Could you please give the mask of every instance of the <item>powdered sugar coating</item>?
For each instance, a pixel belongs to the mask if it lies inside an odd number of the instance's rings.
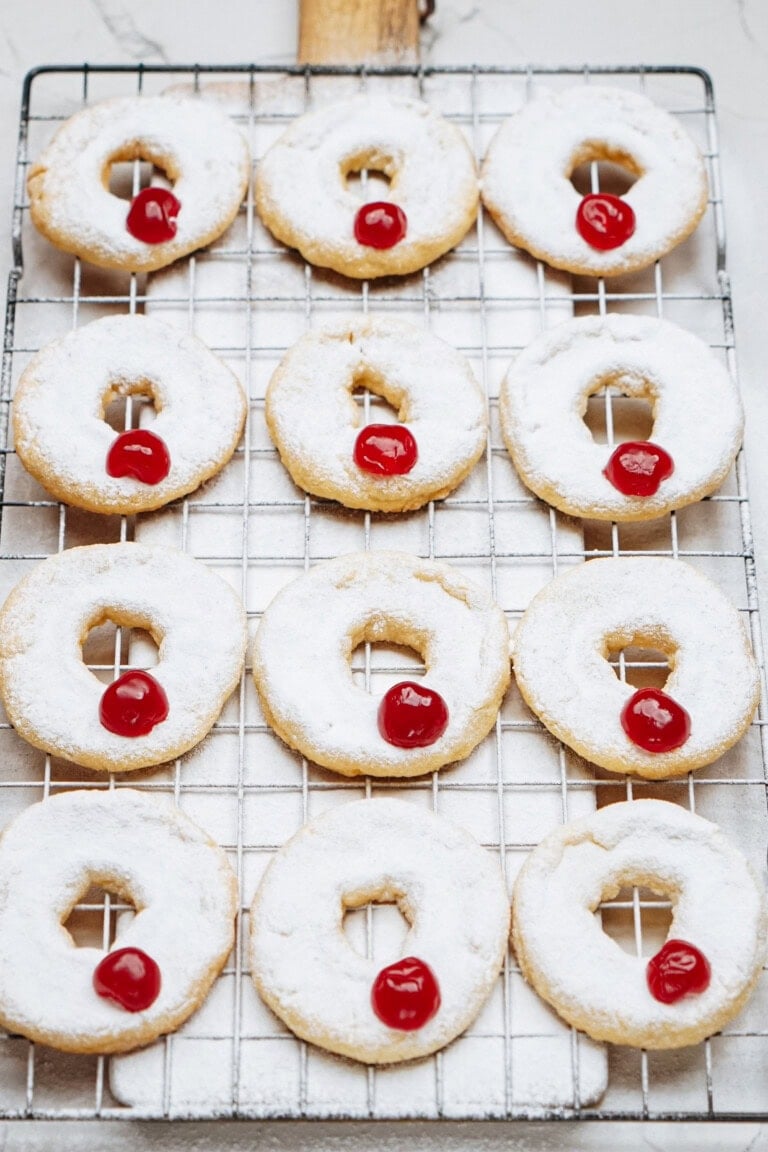
[[[297,119],[261,159],[257,168],[255,190],[259,215],[277,238],[300,251],[308,262],[359,278],[408,273],[421,268],[459,243],[475,219],[479,194],[474,158],[461,131],[422,102],[361,95],[314,110]],[[365,200],[346,187],[346,175],[364,168],[386,173],[391,182],[386,199],[402,208],[407,216],[407,235],[391,249],[379,250],[359,244],[354,236],[354,217]]]
[[[759,698],[759,673],[740,614],[715,584],[685,561],[645,556],[595,559],[563,573],[543,589],[528,606],[513,636],[513,661],[517,684],[527,703],[550,731],[589,761],[611,770],[656,779],[679,775],[712,762],[740,738],[752,718]],[[691,734],[683,745],[672,752],[648,753],[628,739],[620,723],[621,709],[636,689],[617,677],[606,656],[632,645],[666,653],[672,671],[663,689],[691,715]]]
[[[708,190],[705,165],[696,145],[673,116],[641,94],[618,88],[588,85],[556,92],[543,91],[504,122],[491,142],[482,169],[482,198],[507,239],[554,267],[578,273],[611,276],[643,268],[663,255],[693,232],[706,208]],[[576,167],[590,160],[606,160],[622,165],[639,177],[622,198],[635,212],[635,233],[619,247],[605,251],[594,249],[581,237],[574,222],[581,197],[569,180]]]
[[[703,341],[670,322],[651,317],[615,314],[580,318],[559,325],[532,342],[512,364],[501,386],[500,413],[506,445],[523,480],[535,493],[568,514],[621,521],[650,519],[700,499],[720,486],[731,467],[742,438],[743,412],[736,385],[723,365]],[[654,424],[648,439],[666,450],[674,460],[674,471],[653,496],[641,497],[623,495],[602,475],[613,448],[595,442],[583,419],[590,394],[609,384],[631,397],[647,399],[652,404]]]
[[[26,468],[57,498],[92,511],[126,514],[157,508],[191,491],[219,470],[231,456],[240,437],[246,411],[246,398],[236,376],[197,338],[142,315],[123,315],[101,318],[44,347],[22,373],[13,401],[14,446]],[[157,484],[146,484],[129,476],[113,477],[106,472],[106,456],[117,435],[104,419],[105,409],[114,397],[136,394],[151,395],[158,413],[151,429],[166,442],[171,458],[170,474]]]
[[[271,434],[294,481],[312,494],[337,500],[349,507],[381,511],[407,511],[446,495],[467,475],[484,450],[487,424],[484,397],[465,358],[445,342],[412,325],[387,317],[365,317],[307,333],[286,355],[269,382],[266,399],[266,416]],[[373,476],[354,464],[354,441],[364,423],[360,407],[351,396],[357,384],[365,384],[389,402],[416,439],[419,459],[408,474],[396,476]]]
[[[251,966],[256,986],[270,1007],[301,1037],[332,1051],[369,1063],[390,1063],[422,1056],[443,1047],[471,1023],[491,990],[506,953],[509,924],[509,905],[502,874],[496,860],[463,829],[434,814],[399,800],[376,799],[347,803],[326,812],[303,829],[275,855],[256,894],[251,913]],[[372,1012],[371,991],[376,975],[385,965],[411,955],[425,962],[436,975],[442,1000],[437,1015],[413,1033],[389,1028]],[[373,902],[398,904],[410,927],[400,953],[381,961],[366,958],[352,948],[343,931],[344,912]]]
[[[266,717],[284,741],[316,763],[346,775],[403,776],[420,775],[467,756],[492,728],[510,676],[509,641],[506,619],[489,594],[448,565],[394,552],[348,554],[319,564],[286,586],[269,605],[257,630],[252,653],[254,678]],[[450,715],[445,733],[433,744],[423,748],[399,748],[386,742],[376,727],[379,699],[353,682],[350,664],[352,651],[365,640],[407,645],[422,653],[426,667],[424,684],[444,697]]]
[[[0,840],[0,1020],[6,1029],[67,1051],[110,1053],[138,1047],[179,1026],[201,1002],[229,954],[233,942],[237,897],[237,881],[222,850],[178,809],[151,796],[131,790],[62,792],[24,810],[5,830]],[[92,884],[100,886],[134,904],[138,913],[123,925],[112,948],[137,947],[152,957],[161,969],[161,991],[152,1006],[134,1014],[94,993],[93,972],[107,951],[77,946],[62,925]]]
[[[34,746],[86,767],[111,771],[129,771],[171,760],[196,744],[209,730],[241,675],[246,640],[246,623],[243,605],[232,587],[198,560],[173,549],[123,543],[74,548],[40,562],[12,591],[0,613],[0,690],[8,716],[15,729]],[[105,686],[83,663],[81,645],[90,630],[106,621],[147,629],[159,647],[158,662],[150,671],[168,696],[169,716],[145,736],[125,737],[108,731],[99,721],[99,703]]]
[[[717,1031],[738,1012],[758,979],[765,956],[767,914],[763,890],[741,853],[729,844],[717,826],[678,806],[656,799],[612,804],[554,831],[529,855],[517,879],[513,895],[513,943],[523,973],[536,989],[568,1022],[599,1040],[654,1049],[674,1048],[696,1043]],[[684,940],[701,950],[711,966],[711,982],[705,991],[666,1005],[653,998],[646,984],[647,957],[631,955],[602,930],[599,919],[591,915],[602,900],[614,898],[623,886],[643,885],[672,900],[672,919],[667,938]]]
[[[54,245],[100,266],[141,272],[158,269],[203,246],[223,233],[233,220],[244,197],[250,172],[248,142],[232,120],[212,103],[193,98],[169,95],[107,99],[79,112],[65,122],[30,169],[28,179],[31,217],[38,228]],[[158,244],[147,244],[126,231],[127,201],[109,192],[109,172],[114,163],[137,159],[149,161],[165,172],[181,205],[174,238]]]

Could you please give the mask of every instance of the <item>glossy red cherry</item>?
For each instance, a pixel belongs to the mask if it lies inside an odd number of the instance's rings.
[[[160,187],[148,187],[140,191],[132,200],[126,220],[126,228],[133,237],[148,244],[159,244],[173,239],[177,231],[177,217],[181,209],[181,204],[171,191]]]
[[[576,227],[581,236],[591,247],[601,250],[610,250],[622,246],[635,232],[635,215],[631,206],[622,198],[606,193],[594,193],[584,196],[579,205],[576,216]]]
[[[690,735],[690,717],[686,710],[671,697],[659,689],[650,687],[638,690],[628,700],[621,712],[621,724],[626,734],[632,742],[648,752],[663,753],[671,751],[683,745]]]
[[[388,743],[405,748],[425,747],[435,743],[447,728],[449,717],[447,705],[438,693],[418,683],[404,681],[395,685],[386,692],[380,703],[378,711],[378,728],[381,735]]]
[[[441,1001],[439,987],[434,973],[424,962],[415,957],[407,957],[382,969],[374,981],[371,993],[371,1003],[376,1016],[388,1027],[405,1031],[413,1031],[422,1027],[437,1013]]]
[[[354,461],[361,470],[377,475],[404,475],[411,471],[417,461],[418,455],[416,440],[408,428],[400,424],[371,424],[362,429],[356,439],[354,449]]]
[[[126,430],[119,434],[110,447],[106,461],[106,470],[109,475],[116,478],[130,476],[148,485],[156,485],[166,478],[170,470],[171,461],[167,446],[163,440],[149,429]]]
[[[383,201],[375,201],[362,206],[356,214],[354,224],[354,234],[357,241],[364,246],[380,249],[389,249],[402,240],[406,234],[407,220],[405,213],[398,205]]]
[[[135,737],[146,735],[159,723],[166,719],[169,709],[166,693],[157,680],[148,673],[140,670],[131,670],[124,673],[106,688],[100,702],[99,714],[102,725],[109,731],[122,736]]]
[[[649,960],[646,971],[647,985],[654,998],[663,1003],[673,1003],[685,996],[704,992],[710,983],[711,969],[706,957],[694,946],[686,941],[669,939],[657,954]]]
[[[129,1012],[139,1012],[151,1006],[159,995],[161,986],[161,974],[157,963],[139,948],[127,947],[108,953],[94,971],[93,986],[98,995],[114,1001]]]
[[[655,494],[663,480],[667,479],[674,471],[674,463],[672,457],[662,447],[646,441],[621,443],[613,452],[603,472],[612,485],[623,494],[631,496],[647,497]]]

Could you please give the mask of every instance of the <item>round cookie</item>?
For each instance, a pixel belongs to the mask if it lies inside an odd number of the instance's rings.
[[[698,500],[715,490],[723,482],[733,463],[743,434],[743,413],[738,391],[727,370],[703,341],[670,322],[650,317],[614,314],[579,318],[559,325],[533,341],[510,366],[500,389],[500,414],[504,440],[522,480],[537,495],[567,514],[604,520],[627,521],[649,519]],[[647,399],[652,407],[654,424],[648,439],[672,456],[674,470],[651,495],[625,495],[603,474],[613,449],[595,442],[583,419],[589,397],[604,386],[613,386],[629,397]]]
[[[97,320],[46,346],[34,357],[21,376],[13,401],[14,446],[24,466],[56,498],[91,511],[114,514],[131,514],[159,507],[192,491],[222,468],[237,447],[246,414],[246,397],[236,376],[197,338],[142,315],[125,314]],[[107,457],[118,436],[103,418],[111,400],[132,395],[151,396],[158,412],[150,431],[163,440],[170,457],[170,470],[158,483],[146,483],[131,475],[113,476],[107,472]]]
[[[738,741],[752,719],[759,697],[759,673],[740,614],[714,583],[686,562],[661,557],[598,558],[563,572],[532,599],[512,638],[515,680],[527,704],[554,735],[589,761],[608,769],[656,780],[676,776],[712,762]],[[606,657],[632,645],[666,654],[672,669],[663,691],[690,715],[690,735],[680,747],[669,751],[649,751],[630,740],[621,724],[621,714],[636,690],[618,678]]]
[[[270,603],[258,627],[252,650],[253,675],[267,720],[284,741],[317,764],[343,774],[400,777],[420,775],[466,757],[492,728],[510,677],[509,637],[505,616],[486,591],[446,564],[393,552],[351,554],[318,564],[286,586]],[[353,682],[350,663],[355,648],[364,641],[408,645],[422,654],[427,672],[420,684],[440,695],[447,706],[448,722],[443,734],[426,747],[398,747],[382,737],[377,725],[380,700]]]
[[[567,1022],[598,1040],[653,1049],[669,1049],[697,1043],[722,1028],[741,1009],[759,977],[765,957],[767,916],[763,890],[741,853],[731,846],[716,825],[678,806],[660,800],[639,800],[612,804],[587,817],[556,829],[531,852],[518,875],[513,894],[513,945],[524,976]],[[692,943],[710,963],[711,979],[705,990],[668,1004],[651,995],[646,977],[648,958],[628,953],[604,931],[594,913],[601,901],[613,899],[624,886],[640,885],[671,899],[673,907],[668,939]]]
[[[232,949],[238,885],[224,852],[177,808],[141,792],[122,790],[62,792],[26,809],[5,828],[0,840],[0,1021],[5,1029],[68,1052],[114,1054],[144,1045],[181,1025],[202,1002]],[[107,953],[104,949],[77,947],[62,924],[93,884],[134,904],[137,913],[121,925],[118,937],[111,949],[138,948],[159,965],[161,981],[159,995],[148,1008],[130,1012],[94,991],[94,971]]]
[[[446,1045],[472,1022],[492,989],[506,954],[510,907],[499,863],[462,829],[443,818],[399,800],[379,799],[346,803],[327,811],[300,831],[274,857],[255,896],[251,912],[250,960],[254,983],[267,1004],[300,1037],[329,1050],[370,1064],[385,1064],[424,1056]],[[371,1002],[372,986],[383,964],[355,952],[343,931],[344,912],[371,903],[396,903],[410,926],[400,955],[421,960],[433,971],[439,987],[440,1005],[436,1014],[420,1028],[410,1031],[389,1027],[374,1012]]]
[[[616,88],[593,85],[569,88],[559,92],[543,91],[502,124],[491,142],[482,167],[482,194],[484,203],[508,240],[554,267],[584,275],[609,276],[633,272],[654,262],[693,233],[707,206],[708,190],[705,163],[691,138],[671,115],[639,93]],[[620,201],[634,210],[635,232],[619,246],[604,251],[590,245],[576,228],[576,216],[582,199],[569,180],[574,170],[584,162],[601,160],[620,164],[638,178]]]
[[[83,109],[66,121],[30,168],[27,181],[31,216],[38,230],[57,247],[99,266],[141,272],[157,270],[213,241],[230,226],[244,198],[250,173],[249,149],[241,130],[214,104],[199,99],[168,95],[112,98]],[[174,195],[180,203],[175,236],[159,243],[148,243],[133,236],[125,226],[129,203],[109,191],[110,170],[114,163],[143,159],[161,169],[172,183]]]
[[[308,262],[358,279],[416,272],[458,244],[474,222],[479,196],[475,160],[461,131],[420,101],[361,95],[314,110],[297,119],[258,162],[255,187],[256,205],[263,222],[278,239],[297,249]],[[365,168],[385,173],[391,182],[387,201],[406,213],[406,235],[391,247],[379,249],[356,240],[355,217],[365,201],[345,184],[348,176]]]
[[[409,511],[448,494],[467,476],[485,448],[487,423],[484,397],[466,360],[448,344],[419,328],[396,319],[364,317],[308,333],[287,352],[271,379],[266,393],[266,417],[271,435],[294,482],[313,495],[334,499],[348,507],[387,512]],[[417,460],[409,472],[399,475],[376,475],[358,466],[355,459],[355,441],[365,422],[351,392],[362,383],[394,406],[402,423],[417,441]]]
[[[25,740],[44,751],[89,768],[106,771],[130,771],[172,760],[198,743],[214,724],[224,703],[240,679],[246,642],[246,620],[241,600],[227,582],[195,558],[176,550],[133,543],[117,543],[74,548],[42,560],[12,591],[0,612],[0,691],[10,722]],[[107,621],[147,630],[159,647],[158,660],[150,675],[167,697],[168,715],[145,734],[126,736],[107,729],[99,718],[105,686],[82,662],[82,645],[90,630]]]

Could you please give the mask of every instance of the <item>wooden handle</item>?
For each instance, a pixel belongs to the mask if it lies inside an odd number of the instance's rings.
[[[419,56],[419,21],[418,0],[300,0],[299,62],[312,64],[417,63]]]

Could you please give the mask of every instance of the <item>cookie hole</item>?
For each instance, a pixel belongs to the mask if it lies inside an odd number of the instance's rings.
[[[63,923],[63,927],[67,931],[76,947],[86,947],[102,949],[111,947],[119,933],[119,927],[124,927],[126,918],[134,916],[137,910],[132,903],[112,890],[94,885],[80,898]]]
[[[128,202],[132,201],[135,195],[144,188],[155,185],[171,188],[172,184],[164,173],[151,163],[137,160],[118,161],[110,165],[107,186],[110,194]]]
[[[641,397],[628,397],[615,388],[605,388],[600,392],[589,397],[584,421],[595,443],[615,445],[628,441],[646,441],[652,439],[654,421],[652,404],[646,399]]]
[[[118,626],[112,621],[107,621],[91,629],[87,634],[82,645],[82,656],[84,662],[99,680],[106,684],[111,683],[115,677],[115,661],[119,661],[120,671],[124,671],[129,667],[147,669],[157,664],[159,659],[159,650],[156,642],[149,632],[139,627],[120,626],[118,635]]]
[[[369,690],[374,696],[381,696],[392,686],[403,680],[421,677],[426,671],[423,658],[418,651],[408,646],[403,646],[387,642],[363,642],[356,647],[352,653],[351,664],[353,680],[359,687]]]
[[[403,957],[405,942],[410,926],[405,916],[396,902],[372,902],[363,906],[345,909],[343,921],[343,930],[350,947],[361,956],[380,961],[383,966]]]
[[[392,181],[385,171],[374,167],[364,168],[353,168],[346,173],[345,180],[347,190],[363,203],[388,199]]]
[[[150,425],[157,415],[157,411],[153,396],[147,393],[137,392],[127,396],[113,394],[108,400],[105,407],[103,418],[116,434],[128,429],[133,429]]]
[[[609,650],[608,659],[617,677],[636,688],[653,687],[663,691],[671,673],[671,665],[668,655],[660,650],[635,646],[630,646],[619,649]]]
[[[625,887],[613,898],[602,903],[600,912],[602,928],[622,949],[632,955],[638,955],[638,941],[641,956],[648,958],[656,954],[669,936],[672,922],[672,905],[668,899],[646,888]],[[637,894],[637,905],[635,899],[635,890]],[[639,929],[637,916],[639,910]]]
[[[601,160],[588,160],[578,165],[571,173],[570,182],[581,197],[597,191],[599,191],[622,197],[638,179],[638,174],[622,164]]]
[[[381,383],[370,376],[364,374],[355,378],[351,391],[351,396],[360,409],[358,425],[362,427],[370,423],[391,424],[402,422],[399,411],[381,392]]]

